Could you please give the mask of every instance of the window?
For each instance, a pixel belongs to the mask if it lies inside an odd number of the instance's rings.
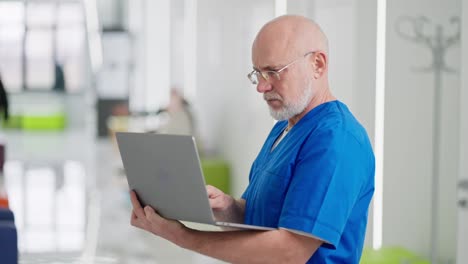
[[[80,1],[36,2],[22,1],[0,2],[0,74],[8,92],[19,92],[27,90],[39,91],[58,90],[66,89],[67,92],[77,92],[84,86],[84,82],[87,64],[86,57],[84,12]]]

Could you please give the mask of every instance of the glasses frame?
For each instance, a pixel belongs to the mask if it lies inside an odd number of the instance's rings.
[[[286,69],[300,60],[305,58],[309,55],[314,53],[318,51],[311,51],[306,53],[302,56],[296,59],[277,70],[268,70],[260,71],[256,69],[255,69],[247,75],[248,79],[250,80],[252,84],[256,85],[259,83],[260,75],[264,80],[269,81],[270,76],[274,76],[274,77],[277,81],[281,81],[280,74],[280,73]]]

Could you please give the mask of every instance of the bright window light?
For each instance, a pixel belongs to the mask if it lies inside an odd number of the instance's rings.
[[[85,0],[84,5],[86,21],[86,25],[88,34],[88,43],[90,55],[91,65],[93,73],[96,74],[102,65],[103,58],[102,51],[102,46],[101,42],[100,29],[98,16],[97,5],[95,0]]]
[[[375,125],[375,153],[376,161],[375,184],[375,192],[373,204],[373,248],[377,250],[382,247],[383,219],[383,174],[384,142],[384,109],[385,87],[385,53],[386,49],[385,45],[386,39],[386,0],[378,0],[377,5],[377,34],[376,57],[376,80]]]

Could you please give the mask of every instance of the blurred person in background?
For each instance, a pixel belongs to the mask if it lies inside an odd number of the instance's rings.
[[[277,228],[271,231],[260,231],[244,230],[220,232],[212,232],[193,230],[176,221],[163,218],[150,206],[141,207],[135,192],[131,192],[132,207],[131,224],[170,241],[181,247],[232,263],[341,263],[358,264],[361,256],[367,222],[368,209],[374,190],[374,178],[375,162],[373,152],[366,131],[350,112],[346,105],[335,98],[330,91],[328,80],[328,42],[325,35],[316,23],[304,17],[287,15],[277,18],[264,25],[256,37],[252,47],[253,70],[248,76],[268,105],[271,115],[277,120],[252,166],[249,177],[249,184],[241,198],[236,199],[211,186],[206,186],[210,204],[217,220],[235,222]]]
[[[57,61],[54,62],[54,66],[55,78],[53,88],[54,91],[63,92],[65,92],[66,88],[65,74],[64,71],[64,65]]]
[[[0,73],[0,114],[2,114],[2,119],[4,120],[0,124],[9,120],[9,107],[7,95],[5,87],[3,85],[1,75]],[[6,141],[2,132],[2,130],[0,127],[0,184],[3,179],[1,179],[3,176],[3,170],[5,159],[5,141]],[[0,185],[0,193],[1,191],[1,183]]]
[[[161,120],[163,121],[161,126],[157,130],[158,133],[170,134],[179,135],[192,135],[195,139],[197,143],[197,148],[200,155],[204,154],[202,142],[197,132],[197,128],[195,120],[195,116],[192,108],[190,104],[182,94],[182,91],[176,87],[172,87],[170,94],[170,100],[167,108],[162,109],[157,112],[158,116],[162,116]]]
[[[7,121],[9,117],[9,108],[7,95],[6,90],[2,82],[2,78],[0,73],[0,113],[2,113],[2,117],[4,121]]]
[[[167,114],[168,118],[167,122],[158,129],[158,132],[163,133],[169,134],[186,135],[195,135],[195,126],[194,117],[190,105],[177,88],[172,88],[170,94],[170,100],[167,108],[159,110],[157,114]]]

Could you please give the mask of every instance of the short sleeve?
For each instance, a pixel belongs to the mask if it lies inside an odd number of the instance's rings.
[[[306,233],[319,238],[325,242],[324,247],[336,248],[354,207],[366,182],[367,153],[353,134],[338,125],[335,129],[329,128],[309,135],[308,139],[304,142],[297,157],[297,161],[285,199],[279,222],[279,227]]]

